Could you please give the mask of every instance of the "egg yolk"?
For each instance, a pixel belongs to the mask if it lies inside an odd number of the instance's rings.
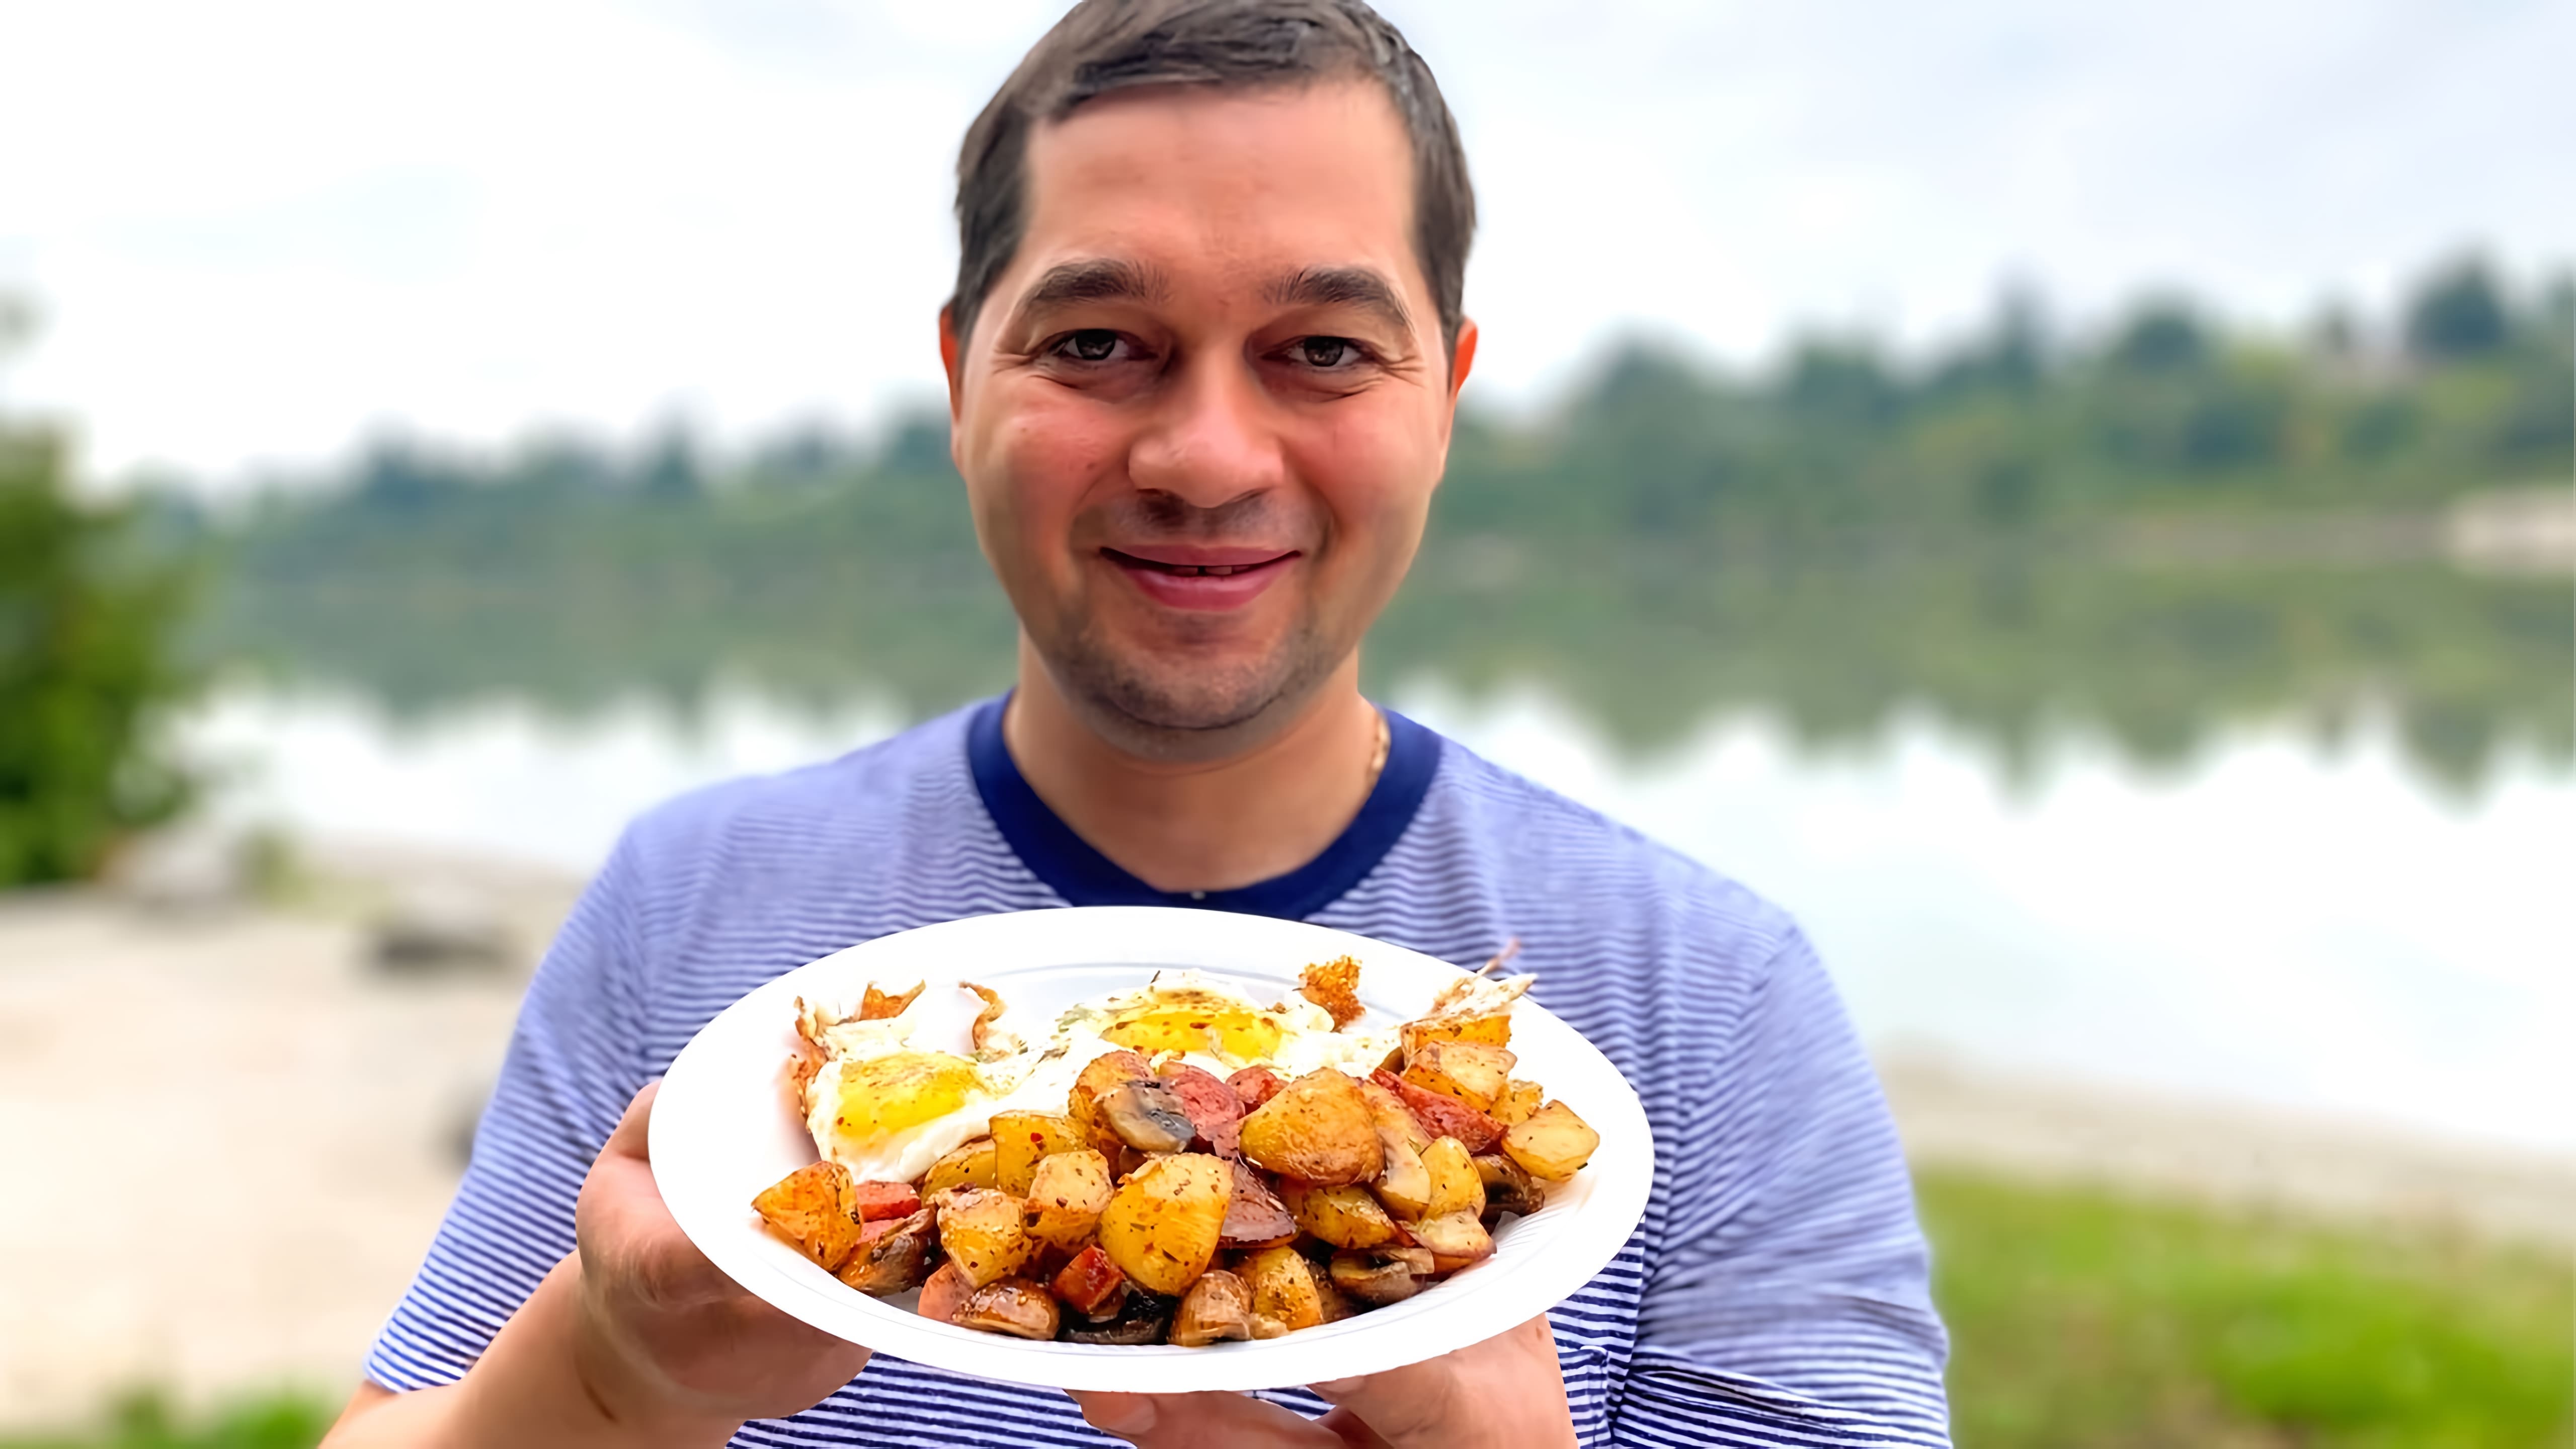
[[[1170,1051],[1209,1052],[1240,1061],[1267,1060],[1273,1056],[1282,1036],[1282,1026],[1268,1016],[1239,1007],[1159,1003],[1123,1013],[1102,1035],[1109,1042],[1150,1054]]]
[[[975,1063],[946,1053],[905,1051],[865,1060],[844,1060],[840,1074],[833,1130],[846,1142],[872,1143],[955,1112],[983,1088]]]

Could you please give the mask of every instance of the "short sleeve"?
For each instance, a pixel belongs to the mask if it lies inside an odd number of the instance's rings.
[[[531,980],[498,1081],[477,1126],[470,1162],[458,1192],[415,1279],[381,1331],[366,1361],[367,1378],[397,1391],[454,1383],[463,1376],[553,1266],[574,1249],[574,1205],[588,1169],[645,1079],[637,1051],[641,970],[634,933],[636,849],[631,833],[574,909]]]
[[[1624,1444],[1948,1445],[1943,1376],[1947,1339],[1929,1297],[1927,1250],[1917,1225],[1910,1180],[1879,1084],[1830,980],[1805,937],[1792,932],[1768,963],[1712,1068],[1677,1160],[1674,1208],[1644,1289],[1636,1350],[1619,1403],[1614,1441]]]

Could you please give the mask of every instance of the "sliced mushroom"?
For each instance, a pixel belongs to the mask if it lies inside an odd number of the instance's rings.
[[[1191,1286],[1181,1302],[1170,1331],[1170,1343],[1186,1347],[1199,1347],[1227,1339],[1245,1339],[1252,1335],[1252,1295],[1248,1284],[1234,1273],[1219,1269],[1202,1274]]]
[[[934,1211],[923,1207],[865,1244],[837,1276],[851,1287],[875,1296],[899,1293],[921,1285],[932,1270],[937,1240]]]
[[[1475,1214],[1464,1210],[1426,1219],[1410,1228],[1418,1244],[1432,1253],[1435,1270],[1445,1274],[1492,1255],[1494,1248],[1490,1236]]]
[[[1409,1298],[1421,1289],[1421,1278],[1433,1272],[1433,1256],[1427,1249],[1418,1248],[1387,1248],[1336,1253],[1330,1265],[1329,1277],[1334,1286],[1349,1296],[1371,1304],[1389,1304]]]
[[[1539,1211],[1545,1204],[1545,1193],[1531,1174],[1507,1156],[1498,1152],[1475,1156],[1473,1160],[1484,1186],[1486,1199],[1483,1220],[1489,1224],[1504,1214],[1528,1215]]]
[[[1183,1101],[1170,1085],[1161,1081],[1142,1079],[1124,1082],[1099,1100],[1103,1119],[1123,1142],[1145,1153],[1178,1153],[1187,1148],[1196,1132]]]
[[[1055,1301],[1040,1287],[1020,1278],[1002,1278],[975,1291],[957,1311],[952,1321],[962,1326],[1036,1340],[1050,1340],[1056,1337],[1061,1317]]]
[[[1068,1318],[1059,1332],[1059,1339],[1072,1343],[1127,1346],[1164,1343],[1176,1309],[1177,1300],[1136,1290],[1130,1284],[1115,1318],[1097,1323]]]

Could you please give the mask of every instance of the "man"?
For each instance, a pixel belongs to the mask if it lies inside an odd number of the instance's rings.
[[[1024,625],[1016,691],[826,765],[686,797],[631,829],[536,976],[460,1196],[330,1443],[338,1445],[1094,1444],[1103,1431],[1140,1445],[1943,1444],[1938,1324],[1905,1174],[1876,1084],[1811,949],[1782,914],[1735,886],[1361,698],[1355,650],[1415,553],[1477,341],[1460,293],[1474,210],[1454,126],[1425,65],[1361,0],[1086,0],[1036,47],[969,132],[960,165],[959,288],[940,320],[957,463],[983,546]],[[1647,1220],[1609,1269],[1550,1315],[1439,1360],[1300,1394],[1064,1397],[876,1358],[786,1318],[727,1282],[675,1231],[643,1152],[654,1078],[702,1023],[762,980],[861,939],[979,911],[1143,901],[1303,917],[1467,962],[1517,937],[1542,999],[1621,1065],[1654,1120],[1658,1172]]]

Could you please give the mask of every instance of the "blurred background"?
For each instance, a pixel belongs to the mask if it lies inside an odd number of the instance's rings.
[[[2563,1446],[2576,1393],[2576,913],[2568,910],[2576,763],[2576,189],[2564,184],[2576,8],[2540,0],[1898,6],[1388,0],[1462,117],[1486,218],[1467,292],[1486,339],[1429,543],[1365,659],[1376,697],[1775,896],[1806,921],[1883,1067],[1935,1239],[1962,1445]],[[962,127],[1058,7],[1038,0],[590,0],[0,4],[0,1140],[0,1445],[304,1446],[316,1437],[444,1208],[532,960],[627,816],[695,783],[835,755],[1007,684],[1013,625],[975,549],[947,462],[932,321],[954,268],[947,174]]]

